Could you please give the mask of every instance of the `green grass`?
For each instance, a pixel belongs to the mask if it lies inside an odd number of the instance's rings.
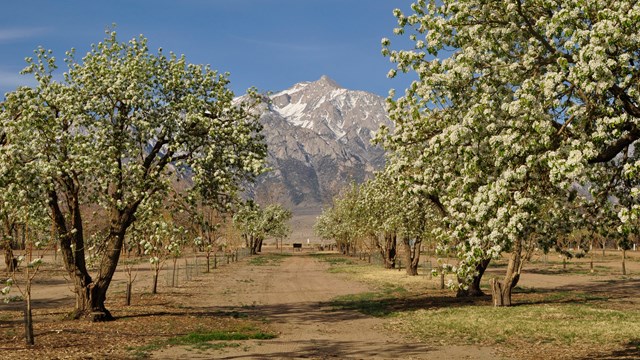
[[[311,254],[311,256],[321,261],[329,263],[331,266],[340,265],[355,265],[356,263],[354,260],[340,255],[332,254]]]
[[[391,306],[394,301],[398,298],[407,295],[408,291],[404,288],[400,286],[384,286],[380,291],[374,292],[369,292],[340,296],[335,298],[331,301],[331,305],[335,308],[343,310],[355,310],[361,313],[377,317],[395,316],[396,312]]]
[[[292,255],[283,253],[284,254],[274,254],[256,255],[252,257],[249,261],[249,265],[256,266],[261,266],[278,265],[287,257]]]
[[[187,346],[191,348],[199,350],[220,349],[227,347],[240,347],[239,343],[230,343],[225,341],[239,341],[256,339],[257,340],[266,340],[276,338],[276,334],[261,331],[252,327],[245,327],[235,331],[197,331],[185,335],[173,337],[163,341],[158,341],[142,346],[128,348],[134,358],[145,358],[149,357],[151,352],[156,351],[167,346]]]
[[[640,331],[640,310],[620,311],[577,303],[564,303],[560,304],[547,304],[525,305],[503,308],[497,308],[489,306],[469,306],[450,308],[425,309],[398,313],[396,325],[412,330],[413,334],[426,341],[437,339],[448,339],[454,343],[458,343],[494,345],[509,342],[514,339],[533,345],[540,343],[569,346],[579,344],[592,344],[629,342],[637,338]]]
[[[607,301],[610,299],[608,297],[572,291],[555,291],[546,295],[545,295],[542,301],[535,301],[541,303],[565,303],[569,302],[586,304],[590,302],[603,301]],[[535,291],[531,291],[530,293],[535,293]],[[516,288],[516,292],[518,292],[518,288]]]
[[[538,344],[560,349],[589,348],[603,344],[629,346],[640,350],[640,309],[620,308],[620,303],[611,299],[607,293],[601,292],[596,294],[578,291],[551,291],[532,288],[516,288],[514,301],[517,306],[495,308],[487,301],[465,303],[454,301],[454,293],[434,292],[432,300],[424,293],[429,291],[425,282],[420,288],[403,281],[415,279],[396,271],[383,270],[364,264],[349,265],[350,259],[333,255],[326,255],[317,257],[332,264],[331,271],[349,274],[351,278],[371,284],[381,290],[351,295],[341,296],[333,299],[332,304],[337,309],[354,310],[372,316],[385,317],[389,328],[426,342],[442,344],[471,344],[509,348],[513,349],[534,347]],[[605,272],[609,268],[596,266],[596,271]],[[568,267],[569,273],[579,269]],[[424,301],[424,307],[415,301]],[[450,296],[452,301],[443,299]]]
[[[256,339],[261,340],[274,339],[276,335],[255,330],[245,331],[234,332],[222,331],[200,332],[196,332],[181,336],[172,338],[167,341],[167,345],[196,345],[213,341],[221,341],[244,340]]]

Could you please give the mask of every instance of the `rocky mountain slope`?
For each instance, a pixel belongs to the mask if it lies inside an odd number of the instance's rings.
[[[263,104],[261,120],[269,150],[269,166],[274,170],[260,177],[253,191],[257,201],[277,201],[294,208],[318,207],[329,202],[343,187],[352,181],[361,182],[384,165],[384,151],[370,142],[375,132],[383,125],[392,126],[386,114],[384,98],[370,93],[345,89],[324,75],[318,81],[298,83],[289,89],[270,95],[269,100]]]

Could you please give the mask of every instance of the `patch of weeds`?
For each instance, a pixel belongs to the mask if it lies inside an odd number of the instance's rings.
[[[532,287],[516,286],[513,290],[512,292],[515,294],[515,293],[522,294],[534,294],[539,293],[539,290],[536,289]],[[490,288],[488,285],[485,289],[490,290]]]
[[[346,310],[354,310],[364,314],[376,317],[381,317],[394,316],[396,312],[391,306],[397,296],[403,294],[396,291],[398,290],[390,287],[378,292],[366,292],[357,294],[338,296],[331,301],[331,305],[337,309]],[[407,291],[399,287],[401,289],[405,292]]]
[[[411,329],[413,334],[426,341],[437,339],[448,339],[454,343],[482,344],[488,345],[505,343],[508,347],[511,338],[533,346],[543,343],[569,347],[576,345],[607,343],[625,344],[638,339],[637,335],[640,331],[640,311],[618,310],[581,303],[561,303],[557,304],[533,304],[510,307],[461,306],[400,312],[396,318],[398,328]],[[640,343],[633,343],[636,347]]]
[[[609,297],[596,295],[585,293],[574,292],[568,291],[558,291],[545,296],[542,302],[547,302],[552,303],[557,302],[559,303],[564,302],[583,303],[597,301],[608,301]]]
[[[219,350],[224,348],[233,347],[238,347],[241,345],[237,343],[219,342],[217,343],[204,343],[194,344],[193,347],[194,348],[198,350]]]
[[[192,349],[203,350],[216,350],[228,347],[239,347],[241,344],[225,342],[228,341],[238,341],[255,339],[260,340],[276,339],[277,335],[259,330],[252,327],[245,327],[234,331],[197,331],[184,335],[170,338],[166,340],[153,342],[153,343],[137,347],[131,347],[127,348],[133,357],[140,359],[149,357],[151,352],[156,351],[166,346],[187,346]]]
[[[5,303],[20,302],[24,301],[24,298],[20,295],[15,295],[13,296],[9,296],[4,298],[4,301]]]
[[[196,332],[181,336],[172,338],[166,341],[168,345],[197,345],[213,341],[220,341],[243,340],[257,339],[262,340],[272,339],[276,337],[276,335],[271,333],[263,332],[259,330],[248,330],[252,328],[249,328],[238,331],[220,331],[200,332]]]
[[[251,304],[241,304],[241,308],[245,308],[246,309],[250,308],[254,308],[258,305],[257,304],[255,301]]]
[[[253,266],[263,266],[278,265],[287,257],[292,255],[283,253],[284,254],[275,254],[257,255],[251,258],[248,263]]]
[[[330,258],[327,258],[322,261],[328,262],[331,265],[354,265],[356,264],[352,259],[340,257],[334,257]]]
[[[353,265],[357,264],[351,259],[343,256],[332,254],[311,254],[311,256],[317,259],[317,260],[329,263],[331,266],[338,265]]]
[[[162,348],[163,344],[159,342],[155,342],[153,343],[136,347],[127,347],[127,351],[131,352],[132,357],[138,359],[144,359],[149,357],[151,352],[156,351]]]
[[[12,338],[16,337],[17,335],[17,333],[15,329],[7,329],[4,333],[5,337]]]
[[[409,293],[404,287],[390,284],[385,284],[382,290],[382,291],[384,295],[397,297],[398,296],[405,295]]]

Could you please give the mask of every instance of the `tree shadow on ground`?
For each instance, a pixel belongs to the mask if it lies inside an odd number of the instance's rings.
[[[614,279],[595,281],[589,284],[572,285],[559,288],[559,290],[570,291],[581,291],[591,293],[603,293],[612,298],[617,298],[640,297],[640,279],[634,279],[630,278],[624,279]]]
[[[31,303],[34,311],[41,310],[57,309],[67,307],[73,307],[74,299],[64,298],[53,299],[49,298],[43,298],[41,299],[33,299]],[[23,300],[19,300],[17,301],[13,301],[3,305],[3,310],[14,311],[23,311],[25,304]]]
[[[460,297],[441,295],[430,295],[423,294],[419,295],[404,295],[397,297],[387,297],[369,298],[367,297],[357,298],[338,299],[324,304],[337,309],[348,310],[354,310],[364,314],[379,317],[387,316],[400,311],[411,311],[423,309],[432,309],[447,308],[469,306],[489,306],[491,300],[490,296],[466,297]]]
[[[430,352],[431,348],[425,348],[424,344],[397,344],[389,342],[357,341],[359,342],[347,341],[323,340],[306,340],[283,343],[281,347],[295,349],[291,351],[278,351],[266,354],[261,354],[259,358],[264,359],[301,359],[305,358],[320,359],[337,358],[335,359],[355,358],[362,359],[383,357],[388,358],[423,358],[425,351]],[[220,355],[220,359],[243,359],[254,358],[256,354],[250,354],[232,355]],[[280,341],[276,339],[268,341],[272,344],[276,344]]]
[[[603,360],[625,360],[640,359],[640,338],[631,341],[624,346],[624,348],[615,350],[608,353],[602,353],[590,354],[589,356],[582,358],[585,360],[595,359],[595,358]]]
[[[233,318],[237,319],[240,318],[246,318],[250,316],[246,313],[235,310],[231,310],[203,311],[201,308],[200,310],[190,311],[158,311],[143,313],[136,313],[118,316],[114,317],[118,320],[132,319],[149,317],[166,316],[183,316],[187,315],[200,318],[206,317]]]

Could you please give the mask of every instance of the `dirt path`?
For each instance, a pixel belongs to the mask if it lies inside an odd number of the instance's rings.
[[[329,358],[386,359],[441,359],[446,358],[467,359],[494,359],[499,358],[489,349],[475,346],[445,347],[434,347],[412,342],[386,330],[384,326],[385,320],[363,315],[357,312],[332,308],[327,302],[336,296],[359,293],[372,290],[364,285],[327,272],[327,265],[305,255],[295,255],[284,259],[280,265],[222,268],[214,280],[206,279],[194,285],[203,291],[189,299],[189,306],[215,311],[236,311],[263,318],[279,332],[277,339],[245,341],[241,342],[241,346],[197,353],[191,349],[180,347],[164,349],[153,354],[151,358],[160,359],[191,358],[250,359],[285,359],[303,358],[324,359]],[[187,292],[194,293],[188,289],[183,289]]]

